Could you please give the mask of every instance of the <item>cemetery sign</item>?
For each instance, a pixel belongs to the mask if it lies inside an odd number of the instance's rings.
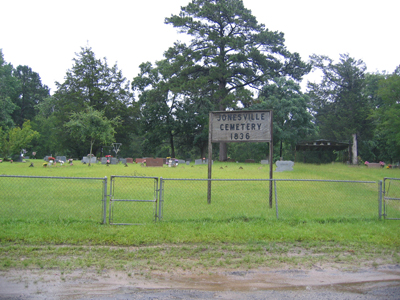
[[[273,160],[273,110],[257,110],[255,111],[217,111],[209,113],[209,131],[208,154],[208,187],[207,200],[210,205],[211,201],[212,150],[212,143],[249,142],[269,142],[269,153],[270,179],[273,178],[272,164]],[[269,183],[269,203],[271,209],[272,207],[272,179]]]
[[[229,111],[211,112],[210,115],[211,121],[210,123],[211,127],[211,142],[268,142],[272,140],[272,131],[271,133],[272,124],[271,111]]]

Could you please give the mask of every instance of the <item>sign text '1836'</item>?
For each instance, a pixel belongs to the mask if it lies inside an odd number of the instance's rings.
[[[230,136],[231,140],[242,140],[244,139],[249,140],[250,138],[250,133],[231,133]]]

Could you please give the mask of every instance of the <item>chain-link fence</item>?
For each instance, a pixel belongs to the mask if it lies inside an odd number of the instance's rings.
[[[148,223],[157,219],[158,187],[158,177],[119,176],[111,176],[109,213],[109,223],[117,225],[140,224]]]
[[[66,220],[89,221],[107,223],[107,216],[109,224],[143,224],[161,220],[167,221],[210,220],[243,220],[258,219],[263,220],[284,219],[338,219],[342,218],[363,219],[377,219],[381,214],[382,185],[372,181],[297,180],[291,179],[167,179],[155,177],[111,176],[109,194],[107,192],[107,178],[44,177],[32,176],[16,176],[0,175],[0,221],[15,220],[33,221],[38,220],[53,221]],[[400,197],[400,179],[393,179],[389,182],[385,179],[384,215],[388,218],[400,218],[400,201],[388,198]],[[207,195],[209,181],[211,185],[211,199]],[[272,186],[272,193],[270,198],[270,186]]]
[[[384,192],[384,215],[385,219],[391,219],[400,220],[400,178],[384,178],[383,184],[384,186],[383,190]]]
[[[161,179],[162,193],[160,200],[163,208],[161,214],[164,221],[200,220],[255,219],[324,219],[337,218],[374,219],[379,218],[379,191],[377,182],[371,181],[344,181],[322,180],[272,180],[274,184],[273,195],[273,208],[269,206],[269,180],[246,180],[212,179],[211,198],[211,204],[207,203],[207,190],[208,180],[192,179]]]
[[[162,219],[166,221],[199,220],[215,220],[238,219],[261,218],[263,219],[274,218],[274,215],[269,208],[269,180],[257,179],[230,179],[213,179],[211,186],[211,200],[209,205],[207,196],[208,188],[208,179],[166,179],[162,178],[161,183],[162,189],[160,198],[162,206]]]
[[[36,176],[20,176],[0,175],[0,220],[5,221],[18,220],[29,221],[58,221],[62,220],[73,221],[88,221],[106,223],[105,214],[107,195],[107,178],[44,177]]]
[[[350,181],[328,180],[293,180],[279,179],[275,180],[276,186],[276,195],[278,207],[279,218],[286,219],[292,218],[301,219],[338,219],[342,218],[361,219],[375,219],[379,217],[379,186],[377,182],[373,181]]]

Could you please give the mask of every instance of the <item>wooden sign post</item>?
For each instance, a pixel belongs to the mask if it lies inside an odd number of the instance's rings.
[[[273,178],[273,171],[272,167],[273,163],[273,110],[258,110],[256,111],[222,111],[210,112],[209,117],[209,131],[208,154],[208,187],[207,200],[210,205],[211,201],[211,189],[212,167],[212,143],[216,143],[223,142],[227,143],[232,142],[269,142],[269,153],[270,179]],[[272,181],[271,179],[269,187],[269,203],[271,209],[272,207]]]

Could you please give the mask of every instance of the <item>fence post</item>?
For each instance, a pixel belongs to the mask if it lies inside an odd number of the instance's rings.
[[[163,188],[163,178],[161,177],[160,176],[159,193],[159,197],[158,220],[161,221],[162,219],[162,210],[163,194],[162,195]]]
[[[107,176],[105,176],[104,179],[104,185],[103,189],[104,187],[103,202],[103,224],[106,224],[107,205]]]
[[[279,219],[278,210],[278,204],[277,191],[276,180],[272,180],[274,181],[274,186],[275,198],[276,214],[277,219]],[[270,185],[271,187],[271,184]]]
[[[382,181],[381,179],[378,183],[378,204],[379,218],[381,221],[382,217]]]

